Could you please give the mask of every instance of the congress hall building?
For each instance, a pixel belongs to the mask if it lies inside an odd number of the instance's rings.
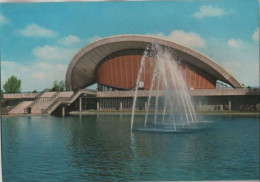
[[[45,91],[27,98],[28,103],[24,110],[30,107],[32,112],[36,111],[35,107],[39,107],[37,112],[50,114],[61,111],[63,114],[69,111],[74,110],[82,111],[87,110],[131,110],[135,91],[138,87],[138,101],[135,107],[140,110],[145,110],[147,107],[147,102],[152,81],[152,77],[156,56],[152,53],[147,55],[144,61],[144,70],[140,77],[140,83],[137,83],[137,78],[145,50],[152,45],[159,45],[163,49],[167,49],[174,57],[178,62],[178,66],[187,89],[192,97],[194,104],[196,110],[202,110],[207,111],[219,109],[220,110],[255,111],[259,100],[259,89],[255,89],[243,88],[243,85],[223,67],[210,58],[197,51],[185,46],[167,40],[154,37],[139,35],[118,35],[99,40],[86,46],[77,53],[71,61],[68,67],[66,75],[66,93],[61,93]],[[93,90],[85,89],[93,84],[97,85],[97,90]],[[40,104],[41,100],[46,103]],[[150,108],[155,106],[151,103]],[[154,94],[151,99],[154,100]],[[48,104],[46,98],[49,98]],[[45,105],[43,108],[39,105]],[[164,90],[161,86],[159,89]],[[161,95],[163,98],[163,91]]]

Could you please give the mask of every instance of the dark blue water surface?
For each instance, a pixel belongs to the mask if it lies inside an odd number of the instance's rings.
[[[3,175],[5,181],[62,181],[115,180],[220,180],[259,180],[259,118],[247,116],[222,116],[214,115],[200,117],[205,123],[190,132],[172,133],[162,133],[130,132],[130,115],[83,115],[81,116],[71,116],[63,118],[48,116],[18,117],[8,117],[2,118],[2,137]],[[144,121],[144,115],[136,116],[137,124]]]

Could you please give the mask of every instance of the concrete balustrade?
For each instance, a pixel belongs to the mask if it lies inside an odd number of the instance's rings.
[[[189,94],[192,96],[231,96],[250,95],[260,95],[260,89],[202,89],[198,90],[189,90]],[[135,93],[135,91],[104,91],[100,92],[97,92],[97,96],[98,98],[113,97],[133,97]],[[149,95],[149,91],[138,91],[138,97],[148,97]],[[159,96],[164,96],[166,92],[164,91],[159,91]],[[154,91],[152,91],[151,96],[156,96],[156,90]],[[169,94],[174,94],[174,91],[170,91],[166,93]]]
[[[3,94],[3,98],[6,99],[31,99],[35,98],[38,94],[39,93],[12,93],[8,94]]]
[[[102,110],[101,104],[101,100],[107,98],[133,98],[135,91],[92,91],[83,89],[77,92],[46,92],[44,93],[34,101],[23,101],[9,111],[9,114],[23,114],[25,109],[28,107],[31,107],[31,114],[37,114],[46,113],[50,114],[57,109],[60,105],[64,105],[63,112],[64,114],[67,106],[73,103],[78,99],[78,105],[79,111],[83,111],[83,98],[90,97],[97,98],[97,110]],[[222,111],[225,105],[226,110],[231,111],[235,104],[237,105],[232,98],[237,97],[252,96],[257,98],[260,94],[260,89],[244,89],[209,89],[193,90],[189,90],[190,95],[197,99],[197,110],[212,110],[216,105],[220,106]],[[214,105],[206,104],[205,106],[205,101],[203,101],[203,98],[213,98],[219,100],[219,102]],[[26,95],[20,94],[14,94],[14,96],[11,94],[4,94],[5,98],[21,98]],[[149,91],[144,91],[140,90],[137,95],[140,97],[149,97]],[[123,110],[125,109],[121,100],[117,109]],[[159,96],[165,96],[165,91],[159,91]],[[156,96],[156,90],[151,93],[152,97]],[[167,95],[170,94],[175,94],[175,91],[168,91]],[[143,107],[147,108],[147,101]],[[215,96],[223,96],[218,98]],[[26,94],[27,97],[31,94]],[[219,98],[222,98],[221,102]]]

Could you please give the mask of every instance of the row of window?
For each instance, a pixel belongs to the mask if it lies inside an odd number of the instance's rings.
[[[122,89],[114,87],[107,86],[99,84],[98,85],[98,91],[124,91],[127,89]]]
[[[133,98],[103,98],[99,99],[93,98],[83,98],[82,103],[83,110],[84,109],[97,109],[98,101],[100,109],[111,109],[115,110],[116,109],[118,110],[122,108],[124,110],[128,110],[132,109],[133,102]],[[148,105],[148,98],[144,97],[138,97],[136,101],[136,109],[143,110],[147,107],[149,106],[149,109],[156,109],[163,110],[166,103],[165,104],[165,99],[164,97],[160,97],[156,98],[157,97],[153,97],[150,99],[150,103]],[[122,103],[121,107],[120,104],[120,103]],[[157,102],[157,107],[156,105]]]

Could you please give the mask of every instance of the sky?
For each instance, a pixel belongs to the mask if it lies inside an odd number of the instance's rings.
[[[186,0],[182,1],[140,1],[86,2],[32,3],[4,3],[0,4],[0,34],[1,56],[1,87],[10,76],[14,75],[22,80],[22,92],[26,92],[36,90],[40,91],[46,88],[51,88],[55,80],[65,80],[66,72],[69,64],[75,54],[84,47],[96,40],[110,36],[122,34],[136,34],[156,36],[162,38],[187,46],[200,52],[209,57],[222,66],[238,79],[238,81],[246,86],[259,86],[259,5],[257,0],[196,0]]]

